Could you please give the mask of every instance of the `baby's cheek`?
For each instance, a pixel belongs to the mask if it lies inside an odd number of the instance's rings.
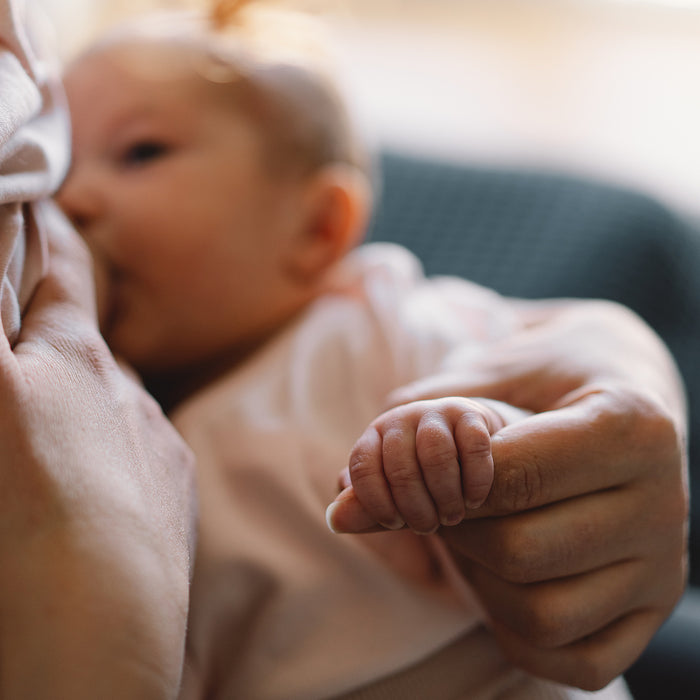
[[[109,277],[105,264],[96,259],[93,259],[93,270],[95,286],[97,311],[98,319],[100,330],[104,333],[107,320],[110,314],[110,302]]]

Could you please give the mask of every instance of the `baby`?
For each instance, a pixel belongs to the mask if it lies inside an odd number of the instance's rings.
[[[389,396],[400,387],[433,374],[459,370],[524,324],[518,305],[460,279],[426,280],[415,257],[399,247],[377,244],[360,245],[371,204],[367,159],[340,96],[296,20],[254,8],[227,13],[223,2],[209,19],[181,13],[112,33],[77,59],[64,76],[74,129],[73,166],[58,198],[94,254],[101,328],[113,351],[134,365],[197,456],[201,515],[199,544],[193,585],[183,698],[297,699],[387,697],[575,697],[575,691],[530,677],[507,664],[484,624],[483,615],[435,531],[456,524],[487,498],[493,477],[490,436],[525,413],[496,401],[450,397],[386,408]],[[352,493],[381,533],[337,537],[338,474],[352,455],[340,484]],[[627,697],[615,684],[600,696]]]

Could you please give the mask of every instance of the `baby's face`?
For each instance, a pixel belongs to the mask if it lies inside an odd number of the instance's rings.
[[[73,164],[57,200],[76,225],[94,254],[101,328],[114,351],[143,371],[182,368],[255,343],[287,314],[281,267],[290,210],[298,193],[293,183],[277,181],[265,173],[260,156],[260,134],[246,118],[224,103],[215,89],[191,70],[164,70],[179,63],[173,47],[113,45],[78,61],[66,75],[66,86],[73,122]]]

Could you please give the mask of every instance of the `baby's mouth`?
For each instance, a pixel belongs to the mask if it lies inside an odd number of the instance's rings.
[[[94,264],[94,271],[96,294],[97,311],[99,328],[103,336],[107,337],[117,315],[119,282],[120,275],[114,268],[103,261],[96,260]]]

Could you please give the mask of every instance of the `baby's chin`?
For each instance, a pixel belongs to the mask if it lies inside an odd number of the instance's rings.
[[[113,353],[122,360],[126,362],[139,374],[143,376],[157,375],[163,373],[177,372],[180,367],[174,363],[173,353],[168,351],[172,344],[165,346],[158,336],[158,329],[153,326],[144,327],[139,320],[128,314],[117,313],[112,310],[108,315],[105,325],[101,330],[104,337]]]

